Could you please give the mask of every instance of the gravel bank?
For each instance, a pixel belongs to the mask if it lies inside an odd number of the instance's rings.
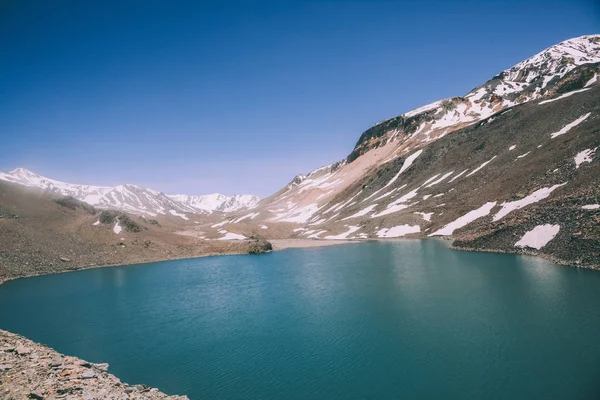
[[[83,399],[87,400],[104,399],[112,400],[139,399],[152,399],[187,400],[187,396],[169,396],[154,388],[150,388],[144,385],[130,385],[123,383],[116,377],[108,372],[109,364],[93,364],[75,357],[65,356],[43,345],[31,341],[21,336],[0,329],[0,399],[20,400],[41,399],[48,400],[59,399],[76,400]]]

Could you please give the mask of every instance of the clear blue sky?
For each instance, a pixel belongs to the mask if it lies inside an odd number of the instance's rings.
[[[464,94],[500,71],[564,39],[600,31],[600,7],[595,0],[544,1],[305,1],[239,2],[217,1],[13,1],[0,1],[0,171],[23,167],[53,178],[70,182],[104,185],[134,183],[170,193],[200,194],[209,192],[271,194],[296,175],[346,157],[362,131],[379,121],[442,98]]]

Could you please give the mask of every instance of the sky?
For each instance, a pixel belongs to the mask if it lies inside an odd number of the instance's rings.
[[[377,122],[443,98],[463,95],[505,69],[562,40],[587,34],[600,33],[600,2],[594,0],[416,1],[93,1],[0,0],[0,171],[23,167],[53,179],[74,183],[101,185],[136,184],[172,194],[249,193],[265,196],[278,190],[296,176],[348,156],[362,132]]]

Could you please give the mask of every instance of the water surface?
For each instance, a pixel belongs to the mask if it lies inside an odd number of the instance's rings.
[[[540,259],[511,255],[449,251],[443,242],[431,241],[374,242],[321,248],[293,249],[257,256],[224,256],[90,270],[11,281],[0,287],[0,328],[16,332],[66,353],[95,362],[109,362],[112,372],[127,383],[144,383],[169,393],[186,394],[192,399],[402,399],[416,398],[473,399],[591,399],[600,397],[600,272],[556,266]]]

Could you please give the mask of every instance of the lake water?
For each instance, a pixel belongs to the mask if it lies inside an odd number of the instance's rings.
[[[293,249],[257,256],[225,256],[99,269],[12,281],[0,286],[0,328],[19,333],[64,353],[96,362],[109,362],[112,372],[125,382],[149,384],[171,394],[186,394],[192,399],[406,399],[421,398],[466,399],[594,399],[600,397],[600,272],[561,267],[533,257],[452,251],[442,241],[410,241],[374,242],[321,248]]]

